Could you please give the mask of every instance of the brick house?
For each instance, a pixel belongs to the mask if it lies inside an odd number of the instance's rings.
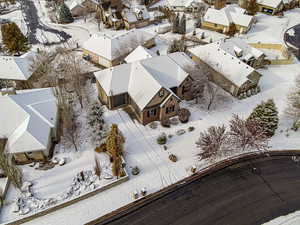
[[[104,70],[95,73],[99,97],[100,101],[104,104],[111,110],[125,107],[129,107],[134,113],[138,121],[144,125],[154,121],[172,117],[177,115],[179,108],[179,102],[183,99],[188,99],[188,84],[192,79],[188,73],[184,70],[185,66],[190,65],[194,65],[193,61],[185,54],[177,52],[164,56],[158,56],[127,64],[124,64]]]
[[[59,139],[58,129],[59,117],[58,109],[55,96],[54,96],[51,88],[46,88],[42,89],[38,89],[24,90],[0,97],[0,105],[2,106],[0,112],[0,137],[8,139],[5,148],[5,152],[12,157],[13,160],[18,164],[24,164],[36,161],[43,161],[52,156],[52,153],[54,145]]]
[[[83,55],[91,61],[104,67],[109,67],[119,65],[130,52],[140,45],[146,48],[150,48],[155,46],[155,35],[142,30],[133,29],[129,31],[112,31],[104,33],[95,34],[83,44]]]
[[[232,5],[227,5],[227,6],[223,8],[218,10],[219,9],[210,8],[208,9],[203,18],[201,25],[202,28],[217,31],[223,33],[228,33],[230,28],[230,25],[233,24],[235,25],[236,32],[241,33],[247,33],[250,29],[254,21],[253,16],[245,15],[245,9]]]
[[[203,63],[209,66],[211,70],[211,75],[210,80],[219,86],[232,95],[236,97],[240,97],[244,96],[250,92],[253,92],[257,90],[261,76],[252,66],[246,63],[254,64],[256,63],[258,64],[264,58],[263,53],[255,49],[250,46],[250,48],[244,48],[238,44],[241,40],[234,42],[229,42],[232,40],[221,40],[210,44],[199,46],[189,49],[189,53],[190,52],[194,61],[201,64]],[[253,63],[253,58],[257,60]]]

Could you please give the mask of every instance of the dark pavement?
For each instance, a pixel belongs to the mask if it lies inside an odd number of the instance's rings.
[[[65,32],[64,31],[60,31],[50,27],[44,24],[40,19],[37,12],[37,9],[33,1],[37,1],[37,4],[39,0],[22,0],[20,1],[21,5],[21,9],[24,17],[24,19],[28,28],[28,39],[31,44],[41,44],[50,45],[59,44],[67,41],[71,36]],[[57,36],[59,41],[55,42],[50,41],[46,41],[46,43],[41,43],[39,39],[38,41],[37,34],[37,30],[40,29],[42,34],[46,33],[44,32],[49,32]],[[44,34],[43,39],[47,40],[47,36],[45,35]]]
[[[291,44],[291,45],[296,47],[299,50],[293,50],[293,52],[300,61],[300,24],[297,25],[292,27],[287,30],[284,35],[284,40],[287,44]],[[292,36],[287,33],[290,29],[294,29],[294,35]]]
[[[276,157],[250,161],[227,168],[208,176],[199,179],[192,183],[188,184],[141,208],[108,224],[112,225],[254,225],[261,224],[279,216],[287,214],[300,209],[300,164],[296,162],[292,161],[290,157]],[[253,167],[257,168],[257,172],[253,172]]]

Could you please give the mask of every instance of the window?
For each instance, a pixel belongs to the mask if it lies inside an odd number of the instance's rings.
[[[171,113],[175,111],[175,105],[171,106],[166,108],[166,114]]]
[[[159,93],[159,97],[163,97],[164,95],[164,90],[161,90]]]
[[[148,117],[152,117],[156,116],[157,112],[157,111],[156,107],[155,109],[152,109],[147,111],[147,115]]]
[[[214,27],[217,27],[219,25],[215,24],[214,23]]]

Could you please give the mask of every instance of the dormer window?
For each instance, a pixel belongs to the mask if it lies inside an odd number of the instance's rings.
[[[164,90],[161,90],[159,93],[159,97],[163,97],[164,95]]]

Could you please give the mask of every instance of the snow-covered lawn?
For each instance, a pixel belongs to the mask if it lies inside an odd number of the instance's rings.
[[[299,225],[300,223],[300,211],[296,211],[296,212],[291,213],[287,215],[279,217],[275,219],[263,224],[264,225]]]

